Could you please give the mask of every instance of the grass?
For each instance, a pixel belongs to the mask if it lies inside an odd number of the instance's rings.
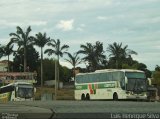
[[[57,90],[57,99],[60,100],[74,100],[74,89],[61,89]],[[35,100],[41,100],[41,94],[42,96],[45,92],[45,94],[50,94],[54,95],[55,93],[55,89],[50,87],[41,87],[43,88],[39,87],[36,87]]]

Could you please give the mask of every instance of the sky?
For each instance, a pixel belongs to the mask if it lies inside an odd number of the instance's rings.
[[[120,43],[122,42],[123,46],[128,45],[128,48],[136,51],[139,55],[132,55],[133,59],[146,64],[148,69],[153,70],[156,65],[160,65],[160,32],[160,0],[0,0],[0,44],[4,45],[8,43],[10,39],[9,33],[16,32],[16,26],[20,26],[24,31],[29,26],[31,26],[31,35],[37,34],[38,32],[47,33],[47,36],[53,39],[60,39],[61,44],[66,44],[70,46],[68,51],[72,53],[77,52],[80,48],[81,44],[91,43],[95,44],[96,40],[97,41],[103,42],[104,50],[106,50],[107,46],[115,42]],[[61,64],[66,66],[71,67],[71,65],[61,59]],[[109,53],[104,53],[108,57]],[[45,57],[49,57],[46,54]]]

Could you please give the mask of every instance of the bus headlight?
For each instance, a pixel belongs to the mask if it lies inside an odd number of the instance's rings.
[[[126,91],[126,94],[128,95],[132,94],[128,91]]]

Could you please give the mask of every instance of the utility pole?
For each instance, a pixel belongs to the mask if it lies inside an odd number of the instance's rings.
[[[55,58],[55,93],[54,100],[56,100],[57,96],[57,62]]]

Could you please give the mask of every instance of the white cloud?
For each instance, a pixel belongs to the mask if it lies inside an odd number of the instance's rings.
[[[76,28],[76,30],[81,32],[85,30],[83,29],[87,26],[84,24],[80,24],[78,28]]]
[[[159,0],[133,0],[135,1],[125,0],[126,1],[121,0],[117,1],[118,0],[45,0],[47,1],[39,0],[1,0],[0,3],[0,17],[1,15],[0,24],[0,44],[6,44],[9,39],[8,33],[15,32],[15,28],[18,24],[21,27],[26,29],[26,26],[30,25],[34,27],[33,28],[32,34],[36,34],[38,32],[46,32],[48,36],[54,38],[58,38],[62,39],[62,42],[70,45],[71,53],[80,49],[80,44],[84,44],[87,42],[94,43],[97,41],[102,41],[106,49],[108,44],[115,42],[121,42],[125,45],[128,45],[130,49],[136,50],[139,54],[137,58],[140,61],[154,66],[155,62],[157,64],[159,59],[158,58],[160,53],[158,51],[160,48],[158,44],[160,44],[159,37],[160,31],[158,31],[160,20],[159,14],[158,12],[160,8]],[[152,53],[148,54],[142,54],[151,51],[154,53],[159,53],[154,55]],[[56,29],[60,29],[63,31],[73,31],[71,32],[62,32]]]
[[[80,24],[80,27],[86,27],[86,25],[84,24]]]
[[[145,24],[156,23],[160,23],[160,17],[158,15],[157,17],[153,17],[148,19],[146,18],[138,20],[137,23],[141,24]]]
[[[73,68],[73,66],[68,62],[64,61],[60,61],[60,64],[63,66],[65,66],[69,68]]]
[[[107,20],[109,18],[105,16],[98,16],[97,19],[100,20]]]
[[[22,22],[15,21],[17,22],[11,21],[13,22],[6,20],[0,20],[0,25],[4,27],[5,26],[10,27],[23,26],[29,25],[34,26],[44,26],[48,23],[45,21],[22,21],[24,22],[20,21]]]
[[[63,66],[65,66],[71,69],[72,68],[74,67],[69,63],[70,62],[60,60],[60,64]],[[83,68],[87,66],[83,63],[80,64],[75,67],[83,67]]]
[[[60,29],[64,31],[69,31],[73,29],[74,27],[73,28],[74,19],[69,19],[71,20],[60,20],[58,24],[57,23],[56,28]]]
[[[79,31],[83,31],[83,29],[79,27],[75,30]]]

